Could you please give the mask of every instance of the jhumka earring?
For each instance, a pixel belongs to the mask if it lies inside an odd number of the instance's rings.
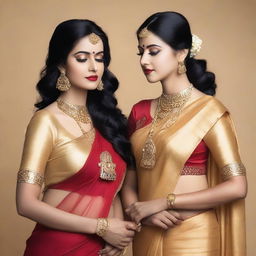
[[[185,65],[184,62],[185,61],[181,61],[179,62],[178,63],[178,74],[182,74],[186,73],[187,70]]]
[[[98,84],[96,89],[99,91],[102,91],[104,89],[104,85],[102,81],[100,81],[99,84]]]
[[[65,91],[69,90],[69,89],[71,86],[69,79],[67,78],[64,71],[62,70],[60,71],[61,73],[57,80],[56,87],[57,89],[61,91]]]

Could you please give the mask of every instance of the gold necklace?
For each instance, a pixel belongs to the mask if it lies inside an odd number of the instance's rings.
[[[57,105],[59,109],[69,116],[75,120],[83,134],[86,135],[93,141],[95,133],[93,127],[88,132],[84,130],[82,126],[81,127],[81,123],[90,124],[92,125],[92,121],[89,113],[86,107],[87,106],[76,105],[68,103],[59,98],[57,100]]]
[[[142,157],[140,162],[140,166],[144,168],[151,169],[155,166],[156,160],[156,147],[154,143],[153,138],[155,126],[157,126],[162,119],[167,118],[167,121],[162,124],[161,130],[168,128],[175,123],[179,116],[184,106],[191,96],[193,87],[191,84],[189,87],[182,91],[178,93],[172,95],[168,95],[162,94],[158,99],[156,111],[153,120],[142,151]]]

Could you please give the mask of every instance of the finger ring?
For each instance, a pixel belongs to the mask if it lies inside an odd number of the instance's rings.
[[[137,224],[136,231],[139,232],[140,232],[141,228],[141,226],[142,226],[140,222]]]

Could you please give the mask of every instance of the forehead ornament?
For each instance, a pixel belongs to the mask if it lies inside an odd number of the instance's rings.
[[[100,39],[100,37],[94,33],[90,33],[92,34],[89,34],[89,40],[93,45],[94,43],[94,45],[98,43]]]
[[[146,26],[145,28],[144,28],[140,31],[138,36],[140,37],[138,38],[144,38],[148,36],[150,32],[147,28]]]

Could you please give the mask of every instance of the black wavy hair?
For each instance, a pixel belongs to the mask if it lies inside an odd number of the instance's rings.
[[[65,64],[68,55],[78,41],[82,38],[92,33],[97,34],[102,40],[104,48],[104,70],[102,80],[105,89],[101,91],[95,90],[88,91],[87,99],[86,103],[94,125],[100,132],[113,146],[116,151],[129,166],[133,165],[133,158],[130,143],[127,138],[127,119],[117,107],[117,101],[115,97],[114,92],[118,89],[119,83],[117,79],[114,75],[108,68],[111,59],[108,38],[102,29],[95,23],[93,21],[81,19],[73,19],[62,22],[56,27],[49,44],[48,54],[45,65],[40,74],[40,79],[37,84],[37,89],[41,97],[40,101],[35,104],[38,109],[42,109],[57,100],[61,92],[56,87],[56,83],[60,73],[58,67]]]
[[[207,67],[206,60],[196,59],[190,56],[190,51],[192,44],[192,36],[189,23],[185,17],[179,13],[167,11],[168,12],[159,12],[152,15],[144,21],[137,31],[137,37],[139,40],[139,34],[142,29],[146,27],[151,32],[159,37],[171,47],[175,50],[189,49],[188,54],[185,59],[185,63],[187,71],[187,76],[190,82],[199,90],[209,95],[215,95],[216,91],[215,77],[214,73],[206,71]]]

